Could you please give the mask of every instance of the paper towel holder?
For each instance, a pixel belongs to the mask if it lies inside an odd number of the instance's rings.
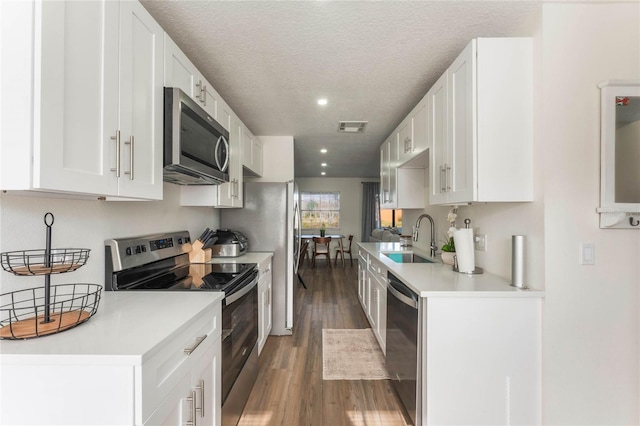
[[[454,255],[454,265],[452,266],[452,270],[459,273],[469,275],[474,275],[481,274],[484,272],[482,268],[476,266],[473,271],[466,272],[462,272],[458,270],[457,256]]]

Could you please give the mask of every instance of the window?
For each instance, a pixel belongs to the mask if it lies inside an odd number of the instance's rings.
[[[400,209],[397,210],[387,209],[380,210],[381,219],[380,221],[381,227],[394,227],[400,229],[402,228],[402,210]]]
[[[302,229],[320,229],[324,223],[325,228],[339,229],[340,225],[340,192],[301,192],[301,211]]]

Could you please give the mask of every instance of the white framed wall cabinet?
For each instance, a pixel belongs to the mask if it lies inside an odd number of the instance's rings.
[[[2,15],[12,17],[2,21],[2,53],[3,73],[16,78],[13,85],[3,85],[2,100],[4,105],[12,104],[12,112],[2,112],[2,172],[0,186],[5,190],[54,192],[140,199],[162,199],[162,145],[163,31],[139,2],[30,2],[9,2],[2,5]]]
[[[249,149],[249,158],[257,158],[250,166],[259,171],[258,177],[262,172],[262,149],[252,148],[252,142],[256,139],[228,105],[208,82],[169,36],[165,32],[165,49],[164,53],[165,85],[169,87],[178,87],[190,96],[194,101],[198,102],[203,109],[229,132],[229,162],[228,166],[229,182],[218,185],[190,186],[182,186],[181,191],[181,206],[200,206],[238,208],[243,207],[243,169],[246,156],[242,150]],[[249,148],[244,148],[245,140],[250,140]]]
[[[381,146],[381,169],[380,179],[381,183],[380,204],[382,209],[420,209],[425,207],[424,188],[424,168],[411,166],[401,167],[401,161],[411,161],[415,156],[408,153],[414,148],[408,148],[414,138],[407,135],[412,135],[412,120],[410,116],[400,127],[398,131],[394,131]],[[398,159],[404,154],[403,160]],[[404,137],[404,142],[399,139]]]
[[[245,172],[248,176],[259,177],[263,176],[263,147],[262,142],[247,129],[246,128],[242,138],[243,158],[242,163]]]
[[[427,94],[428,120],[427,124],[428,144],[431,148],[430,204],[454,204],[476,202],[518,202],[533,201],[533,61],[532,40],[528,38],[479,38],[471,41]]]

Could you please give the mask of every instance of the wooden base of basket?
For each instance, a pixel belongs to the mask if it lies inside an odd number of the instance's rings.
[[[60,313],[55,313],[50,315],[51,322],[47,323],[42,323],[44,315],[29,318],[15,322],[0,329],[0,338],[5,339],[25,339],[52,334],[66,330],[86,320],[90,317],[90,312],[77,310]]]
[[[43,264],[29,265],[13,267],[12,272],[17,275],[32,275],[53,274],[66,272],[70,272],[75,270],[82,266],[81,264],[74,264],[69,263],[65,264],[55,264],[47,267]]]

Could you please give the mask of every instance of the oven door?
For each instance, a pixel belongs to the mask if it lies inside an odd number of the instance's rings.
[[[224,305],[222,311],[223,328],[222,333],[222,400],[224,404],[233,386],[250,356],[258,338],[258,272],[256,271],[249,275],[243,284],[237,287],[237,291],[225,297]]]

